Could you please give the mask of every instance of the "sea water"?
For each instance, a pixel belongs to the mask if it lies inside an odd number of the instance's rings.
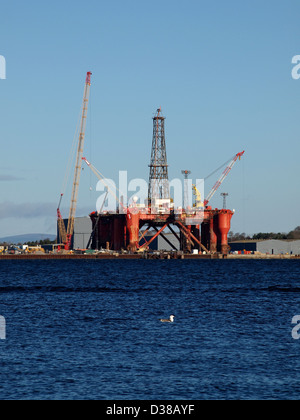
[[[300,341],[292,337],[292,319],[300,313],[300,261],[250,261],[188,260],[153,261],[139,260],[129,261],[82,260],[78,261],[0,261],[0,316],[5,322],[5,339],[0,339],[0,399],[100,399],[104,400],[149,399],[153,400],[252,399],[298,399],[300,395]],[[175,323],[161,324],[158,319],[168,317],[175,314]]]

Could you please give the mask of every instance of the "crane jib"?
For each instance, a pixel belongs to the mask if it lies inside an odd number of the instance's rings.
[[[231,171],[238,159],[241,160],[241,157],[244,155],[245,151],[241,152],[236,155],[235,156],[231,162],[226,168],[219,179],[213,187],[207,198],[204,202],[205,206],[207,206],[210,201],[224,181]]]
[[[70,250],[72,238],[74,230],[74,224],[76,212],[78,196],[80,179],[81,172],[82,166],[82,159],[84,147],[86,124],[88,110],[89,94],[90,94],[91,78],[92,73],[87,71],[82,108],[82,112],[80,130],[76,159],[72,192],[70,206],[69,216],[67,230],[62,222],[62,218],[57,218],[61,220],[58,224],[61,238],[65,248],[65,250]]]

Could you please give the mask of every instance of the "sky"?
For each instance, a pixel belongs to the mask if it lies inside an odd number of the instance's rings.
[[[170,179],[180,178],[182,169],[191,170],[193,179],[204,178],[237,153],[246,150],[244,158],[239,162],[212,201],[212,207],[222,207],[221,192],[229,192],[228,207],[236,210],[232,223],[232,231],[250,234],[261,232],[288,232],[300,224],[299,164],[300,148],[300,81],[292,78],[292,58],[300,53],[300,0],[227,0],[203,1],[153,0],[149,2],[134,0],[91,0],[85,3],[75,0],[29,1],[13,0],[5,3],[1,0],[0,53],[6,59],[6,80],[0,80],[0,135],[1,149],[0,176],[0,237],[30,233],[56,233],[56,211],[81,107],[86,71],[93,72],[84,154],[107,178],[118,179],[119,170],[127,170],[129,179],[140,178],[148,180],[152,135],[152,117],[160,106],[166,119],[166,137]],[[94,210],[99,193],[95,189],[97,180],[87,167],[82,173],[77,215],[84,216]],[[62,205],[63,217],[68,215],[70,184]],[[204,184],[207,194],[220,175],[216,174]]]

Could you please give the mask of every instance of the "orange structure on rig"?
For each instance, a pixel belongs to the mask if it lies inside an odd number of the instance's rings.
[[[192,221],[186,221],[187,217],[185,213],[178,215],[173,214],[163,215],[159,215],[143,213],[139,211],[135,212],[128,208],[128,214],[105,214],[100,216],[96,213],[90,214],[94,227],[97,225],[92,244],[93,249],[107,248],[118,251],[127,249],[132,252],[147,250],[158,235],[162,235],[167,242],[168,240],[164,235],[164,231],[168,228],[177,238],[179,242],[181,250],[187,253],[191,253],[193,249],[197,249],[201,253],[218,253],[227,254],[229,250],[228,241],[228,234],[230,230],[231,223],[231,219],[234,213],[229,210],[224,210],[212,209],[209,207],[204,210],[204,216],[200,224],[188,224]],[[145,237],[152,227],[157,232],[147,241]],[[178,228],[176,232],[174,226]]]
[[[160,235],[171,245],[174,250],[190,253],[196,250],[200,253],[213,254],[218,253],[227,254],[230,249],[228,245],[228,237],[234,212],[226,209],[213,209],[209,204],[211,199],[230,172],[236,162],[243,156],[244,152],[235,155],[207,197],[200,206],[194,206],[194,208],[174,208],[170,195],[165,136],[165,120],[159,108],[153,120],[153,137],[149,184],[148,201],[147,205],[141,206],[135,203],[129,206],[121,204],[117,213],[112,214],[108,212],[95,212],[90,215],[93,225],[93,231],[90,243],[93,249],[108,249],[117,251],[126,250],[133,252],[140,252],[147,251],[154,240]],[[166,230],[170,232],[177,238],[180,250],[176,248],[168,239],[165,234]],[[97,170],[84,158],[89,167],[97,174]],[[148,235],[152,232],[152,236]]]

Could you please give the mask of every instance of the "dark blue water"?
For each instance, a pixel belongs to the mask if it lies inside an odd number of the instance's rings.
[[[292,318],[300,313],[300,261],[142,261],[46,261],[0,262],[0,314],[6,318],[7,338],[0,342],[0,399],[298,399],[300,394],[300,342],[292,339]],[[173,314],[177,316],[175,324],[161,324],[158,319]]]

